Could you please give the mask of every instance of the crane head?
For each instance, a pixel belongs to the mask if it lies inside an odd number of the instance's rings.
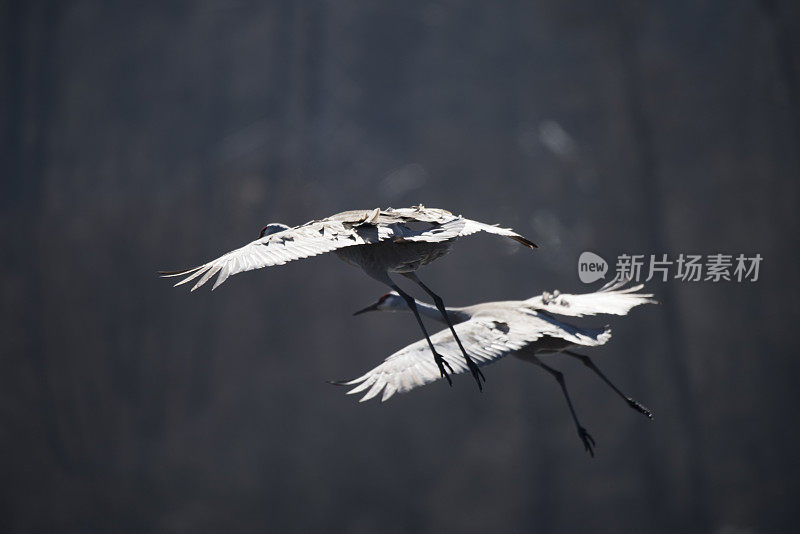
[[[279,223],[269,223],[262,228],[259,235],[259,239],[265,236],[286,230],[290,228],[289,226]]]
[[[373,304],[354,313],[353,315],[358,315],[366,312],[375,311],[395,311],[406,308],[406,304],[402,297],[396,292],[392,291],[392,292],[387,293],[378,299],[378,301]]]

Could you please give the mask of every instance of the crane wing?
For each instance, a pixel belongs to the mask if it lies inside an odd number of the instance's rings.
[[[648,303],[657,303],[652,294],[636,293],[643,288],[642,284],[632,286],[625,288],[627,280],[613,281],[596,292],[581,294],[544,293],[524,301],[530,308],[560,315],[579,317],[598,314],[625,315],[636,306]]]
[[[207,263],[188,270],[158,273],[165,277],[186,276],[175,285],[181,285],[197,279],[192,291],[203,285],[213,276],[218,276],[212,289],[217,287],[233,274],[269,266],[282,265],[290,261],[317,255],[346,247],[378,242],[392,237],[394,231],[389,227],[375,225],[370,221],[376,217],[375,211],[361,211],[349,219],[325,219],[309,223],[265,236]]]
[[[529,248],[538,248],[538,246],[533,242],[515,232],[509,228],[503,228],[493,225],[491,225],[468,219],[464,219],[465,223],[464,227],[460,234],[462,236],[470,235],[481,231],[510,238]]]
[[[540,331],[544,333],[544,337],[529,344],[526,348],[546,352],[565,348],[569,345],[592,346],[604,345],[611,337],[611,330],[609,326],[599,328],[579,327],[563,321],[546,312],[529,309],[520,309],[526,316],[524,328],[531,331]]]
[[[445,210],[434,208],[427,208],[421,205],[412,208],[392,209],[382,212],[382,215],[399,218],[406,222],[414,221],[432,223],[433,227],[421,232],[417,232],[412,235],[404,234],[401,240],[408,241],[443,241],[462,236],[470,235],[481,231],[511,238],[530,248],[537,248],[536,244],[510,229],[500,227],[479,222],[459,216],[455,216],[451,213]]]
[[[510,237],[529,247],[536,247],[533,243],[510,230],[488,225],[453,215],[444,210],[419,206],[414,208],[361,210],[350,211],[267,235],[205,264],[187,270],[160,272],[163,277],[184,277],[176,285],[181,285],[196,279],[192,291],[203,285],[216,275],[217,277],[212,289],[216,288],[230,276],[245,271],[277,265],[351,246],[369,244],[387,240],[408,241],[442,242],[479,231],[483,231]],[[419,229],[408,227],[409,222],[423,223],[424,228]]]
[[[346,382],[333,382],[339,385],[356,386],[347,393],[354,394],[366,392],[360,401],[366,401],[383,392],[381,400],[385,401],[397,393],[402,393],[435,381],[442,378],[426,340],[422,339],[389,356],[384,362],[360,377]],[[478,316],[455,326],[457,334],[467,352],[479,366],[487,365],[524,347],[532,341],[548,334],[549,328],[521,332],[504,321],[487,316]],[[430,337],[437,351],[452,368],[454,374],[460,374],[467,371],[466,362],[449,329],[445,329]],[[553,334],[558,329],[553,327]]]
[[[446,221],[436,224],[433,227],[421,232],[410,232],[406,229],[404,233],[400,234],[403,241],[420,241],[433,242],[450,240],[458,237],[470,235],[481,231],[510,238],[529,248],[537,248],[536,244],[512,230],[482,223],[458,216]]]

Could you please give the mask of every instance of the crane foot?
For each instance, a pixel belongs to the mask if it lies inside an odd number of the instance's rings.
[[[582,441],[586,449],[589,453],[592,458],[594,457],[594,452],[593,448],[595,445],[595,441],[585,428],[578,426],[578,434]]]
[[[470,371],[478,386],[480,391],[483,389],[481,380],[486,381],[484,376],[480,369],[470,357],[466,356],[467,365]]]
[[[641,413],[650,419],[653,419],[653,415],[652,412],[640,403],[633,399],[628,397],[626,400],[631,407],[637,411]]]
[[[453,384],[452,380],[449,375],[454,374],[453,370],[450,364],[439,354],[434,351],[434,359],[440,371],[441,377],[446,379],[451,388]],[[446,366],[449,370],[449,374],[445,369]]]

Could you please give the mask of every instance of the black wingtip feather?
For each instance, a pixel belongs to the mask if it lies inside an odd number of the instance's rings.
[[[518,236],[513,238],[521,244],[527,247],[532,249],[535,248],[539,248],[537,244],[533,242],[522,236]]]
[[[164,270],[156,271],[156,274],[161,277],[172,277],[184,275],[193,273],[197,270],[202,266],[193,268],[169,271]]]
[[[332,385],[339,386],[347,386],[347,380],[338,380],[340,381],[332,380],[326,380],[325,382]]]

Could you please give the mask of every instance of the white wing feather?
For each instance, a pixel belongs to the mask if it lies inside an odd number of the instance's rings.
[[[547,336],[569,340],[572,344],[597,345],[605,343],[611,335],[609,329],[583,329],[561,323],[548,317],[519,315],[522,320],[513,320],[510,325],[502,320],[487,315],[474,317],[466,322],[456,324],[455,329],[466,351],[479,366],[487,365],[516,352]],[[440,373],[426,340],[422,339],[389,356],[384,362],[360,377],[339,385],[355,386],[348,394],[365,393],[360,402],[367,401],[382,392],[382,402],[388,399],[396,393],[402,393],[440,379]],[[454,375],[467,372],[466,362],[449,329],[445,329],[430,337],[437,351],[451,365]]]
[[[442,378],[426,340],[422,339],[389,356],[383,363],[360,377],[342,384],[345,385],[358,385],[347,393],[356,394],[366,391],[360,402],[368,400],[383,392],[382,401],[386,400],[396,393],[402,393]],[[455,329],[465,349],[479,366],[488,364],[524,346],[529,341],[503,331],[508,330],[504,323],[487,318],[473,318],[472,320],[456,325]],[[454,374],[464,373],[467,369],[465,360],[450,331],[446,329],[430,337],[437,350],[452,368]]]
[[[636,293],[643,288],[643,284],[622,288],[627,282],[623,281],[606,285],[598,291],[584,294],[563,294],[556,292],[550,293],[546,292],[523,302],[535,310],[541,310],[560,315],[578,317],[601,314],[618,315],[625,315],[636,306],[648,303],[656,303],[652,294]]]
[[[265,236],[207,263],[189,270],[175,273],[170,273],[162,276],[176,276],[189,275],[174,285],[181,285],[197,279],[192,291],[203,285],[213,276],[219,274],[213,288],[217,287],[231,275],[259,268],[284,264],[290,261],[317,255],[345,247],[370,243],[388,238],[391,234],[382,227],[376,232],[375,226],[351,226],[338,221],[317,221]]]
[[[465,224],[460,234],[462,236],[470,235],[481,231],[497,235],[508,237],[515,240],[524,245],[530,248],[536,248],[537,245],[523,236],[515,232],[509,228],[503,228],[493,225],[491,225],[468,219],[464,219]]]
[[[265,236],[209,262],[194,268],[182,271],[161,273],[164,277],[185,276],[176,285],[181,285],[196,279],[192,292],[217,275],[213,290],[230,276],[242,272],[265,267],[284,264],[290,261],[326,253],[341,248],[388,240],[405,241],[444,242],[479,231],[484,231],[510,237],[528,246],[535,246],[530,241],[508,229],[499,228],[456,216],[444,210],[420,207],[381,211],[380,209],[345,212],[326,218]],[[413,230],[404,224],[412,221],[426,223],[431,226],[421,230]]]

